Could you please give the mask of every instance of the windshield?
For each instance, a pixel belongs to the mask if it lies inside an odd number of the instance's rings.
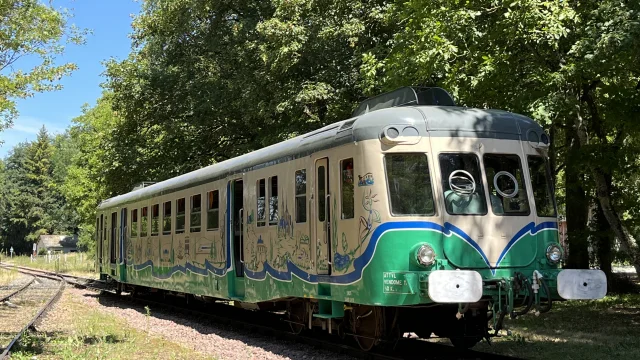
[[[516,155],[494,154],[485,154],[483,159],[484,163],[487,182],[489,189],[489,194],[492,211],[496,215],[529,215],[530,211],[521,164],[520,157]]]
[[[445,207],[448,213],[454,215],[486,215],[487,209],[483,186],[481,179],[479,162],[478,157],[474,154],[451,153],[439,154],[439,157],[445,203]]]
[[[540,156],[529,156],[528,159],[529,170],[531,179],[531,184],[535,201],[536,211],[538,217],[556,217],[556,211],[553,198],[553,188],[549,168],[548,170],[547,162]]]

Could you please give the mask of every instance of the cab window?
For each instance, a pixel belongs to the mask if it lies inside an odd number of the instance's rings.
[[[556,217],[556,211],[554,203],[552,181],[549,168],[545,159],[540,156],[528,156],[528,162],[532,188],[534,197],[537,216],[542,217]]]
[[[487,212],[487,208],[478,157],[474,154],[464,153],[444,153],[439,155],[443,191],[443,195],[445,202],[445,208],[448,213],[452,215],[485,215]]]
[[[416,216],[430,216],[435,214],[435,207],[428,164],[427,154],[413,153],[405,154],[385,154],[385,164],[391,211],[391,214],[395,216],[411,215]]]
[[[494,214],[502,216],[509,215],[517,215],[524,216],[529,215],[530,211],[521,163],[520,157],[514,154],[485,154],[483,159],[489,192],[490,205]]]

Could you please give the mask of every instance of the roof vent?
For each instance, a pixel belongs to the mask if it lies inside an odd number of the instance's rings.
[[[142,182],[137,184],[133,187],[132,191],[135,191],[152,185],[156,183],[157,182],[148,181],[144,181]]]
[[[422,105],[443,106],[456,106],[453,97],[445,90],[438,87],[403,87],[396,90],[372,97],[360,103],[352,115],[352,118],[372,111],[394,107]]]

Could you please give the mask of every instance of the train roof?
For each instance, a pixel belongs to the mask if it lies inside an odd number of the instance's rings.
[[[384,128],[394,124],[403,135],[411,136],[492,138],[510,140],[549,141],[541,126],[528,117],[500,110],[488,110],[450,106],[403,106],[382,109],[364,113],[356,117],[335,123],[309,133],[218,163],[102,201],[98,208],[102,210],[174,192],[220,179],[236,174],[253,170],[309,155],[309,154],[348,143],[372,139],[379,139]]]

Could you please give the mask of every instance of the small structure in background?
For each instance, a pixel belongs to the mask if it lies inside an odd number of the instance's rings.
[[[77,235],[40,235],[38,242],[36,246],[37,250],[37,253],[45,252],[46,253],[64,253],[77,252],[77,246],[78,240]]]

